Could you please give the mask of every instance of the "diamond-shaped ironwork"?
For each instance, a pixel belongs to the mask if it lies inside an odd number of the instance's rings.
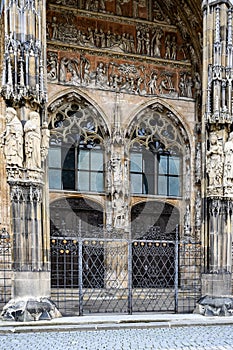
[[[105,234],[86,238],[75,235],[65,237],[64,232],[62,237],[55,236],[51,238],[51,270],[52,296],[63,315],[78,315],[92,313],[118,312],[122,313],[143,312],[192,312],[200,295],[200,286],[202,255],[200,243],[179,242],[174,240],[174,233],[168,235],[169,239],[165,240],[165,233],[159,241],[157,236],[158,230],[153,230],[153,237],[144,237],[138,240],[114,239],[106,238]]]

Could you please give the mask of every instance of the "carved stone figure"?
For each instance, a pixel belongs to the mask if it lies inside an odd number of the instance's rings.
[[[57,79],[57,60],[55,56],[51,55],[50,55],[48,59],[47,67],[48,71],[47,78],[48,76],[48,80],[53,81]]]
[[[185,82],[183,77],[181,77],[180,80],[179,84],[180,96],[185,96]]]
[[[49,131],[47,122],[44,122],[42,126],[41,139],[41,158],[43,162],[46,159],[48,152],[49,147],[50,131]]]
[[[195,74],[194,84],[195,92],[195,98],[199,100],[201,96],[201,80],[200,75],[197,71]]]
[[[138,54],[143,53],[143,38],[140,30],[138,30],[137,33],[137,52]]]
[[[85,3],[85,10],[90,10],[91,5],[92,1],[93,0],[86,0]]]
[[[148,31],[145,36],[145,45],[146,53],[149,57],[150,55],[151,48],[150,45],[150,35]]]
[[[139,4],[139,0],[133,0],[133,17],[136,18],[139,16],[139,11],[138,10]]]
[[[195,161],[196,159],[196,165],[195,174],[196,182],[202,181],[201,180],[201,144],[199,143],[197,143],[196,150],[196,156]]]
[[[7,165],[16,165],[20,167],[22,167],[23,159],[23,128],[21,123],[17,116],[17,113],[15,109],[9,106],[6,110],[6,128],[5,132],[1,135],[2,137],[2,141],[3,149],[6,159]]]
[[[152,38],[151,43],[151,56],[157,57],[161,57],[161,39],[163,34],[162,30],[156,30]]]
[[[25,123],[24,127],[25,137],[25,146],[26,164],[25,164],[28,169],[40,169],[41,167],[41,143],[40,122],[40,116],[38,112],[32,111],[29,115],[29,120]]]
[[[198,228],[200,228],[201,224],[201,195],[200,191],[198,191],[196,196],[195,205],[195,226]]]
[[[208,151],[207,152],[207,171],[209,179],[209,187],[218,187],[222,184],[223,168],[222,159],[223,161],[223,152],[222,147],[220,143],[216,134],[214,133],[213,132],[210,136],[210,146]]]
[[[96,72],[96,84],[101,86],[105,84],[107,81],[106,70],[103,62],[100,62],[97,67]]]
[[[172,38],[171,47],[171,59],[176,60],[177,50],[176,37],[174,37]]]
[[[52,29],[52,40],[60,39],[59,38],[58,27],[57,18],[55,17],[53,17],[53,21],[51,25]]]
[[[122,10],[121,6],[122,0],[116,0],[116,14],[121,16],[122,14]]]
[[[190,75],[187,80],[187,97],[192,98],[192,87],[193,85],[192,78]]]
[[[157,76],[156,72],[152,72],[150,78],[149,82],[148,83],[149,89],[149,93],[153,95],[157,94],[156,93],[157,87]]]
[[[232,187],[233,183],[233,133],[232,131],[229,135],[228,141],[225,143],[224,152],[225,156],[224,167],[224,178],[223,183],[224,181],[224,186],[231,187]]]
[[[170,35],[168,34],[165,40],[165,59],[170,59],[171,57],[171,46]]]
[[[113,224],[115,228],[121,228],[124,226],[126,217],[126,209],[124,200],[120,197],[118,192],[116,192],[114,193],[113,202],[113,216],[114,220]]]
[[[122,168],[120,156],[119,154],[113,154],[113,155],[110,161],[112,173],[112,193],[116,193],[115,192],[119,193],[123,190],[122,187]]]

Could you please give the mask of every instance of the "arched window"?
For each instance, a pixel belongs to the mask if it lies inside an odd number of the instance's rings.
[[[58,144],[51,142],[49,152],[49,185],[50,189],[84,191],[103,192],[104,188],[104,182],[103,151],[100,144],[94,144],[90,142],[85,143],[81,140],[72,144],[61,142]]]
[[[104,192],[104,163],[103,140],[103,134],[106,133],[105,126],[97,110],[84,99],[75,95],[72,102],[70,102],[71,96],[67,97],[55,102],[50,108],[51,110],[49,127],[51,133],[49,155],[49,185],[50,189],[88,192]]]
[[[142,194],[157,195],[167,197],[182,197],[182,191],[183,158],[189,149],[187,133],[176,116],[163,106],[159,104],[155,104],[146,108],[137,114],[129,129],[130,145],[130,170],[131,194]],[[186,154],[188,160],[189,158]]]
[[[165,149],[164,145],[158,141],[151,141],[146,150],[146,147],[135,142],[131,148],[130,157],[130,168],[131,188],[131,192],[135,194],[153,194],[165,196],[181,196],[181,190],[180,182],[181,176],[181,159],[179,154]]]

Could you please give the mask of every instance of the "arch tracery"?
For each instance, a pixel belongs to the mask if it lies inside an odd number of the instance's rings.
[[[61,97],[49,105],[48,109],[49,113],[48,123],[52,137],[63,139],[65,141],[72,141],[73,135],[82,134],[85,142],[96,140],[103,141],[104,135],[108,134],[107,126],[99,111],[88,101],[83,97],[75,93],[71,94],[70,93],[66,95]],[[77,140],[73,139],[74,143]]]

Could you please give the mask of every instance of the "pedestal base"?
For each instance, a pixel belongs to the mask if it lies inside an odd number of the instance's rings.
[[[233,299],[231,289],[232,289],[231,284],[231,273],[220,273],[218,274],[203,274],[202,279],[202,293],[203,297],[198,300],[196,308],[194,312],[206,316],[233,316]]]
[[[41,297],[45,297],[49,298],[50,294],[51,286],[50,272],[44,271],[17,271],[13,273],[12,280],[12,298],[15,299],[27,297],[31,297],[36,298]]]
[[[217,297],[205,296],[201,298],[200,298],[198,302],[197,303],[196,308],[194,312],[200,314],[204,316],[233,316],[233,298],[231,297]]]
[[[20,298],[11,300],[5,305],[1,314],[1,319],[7,321],[17,321],[26,322],[44,320],[49,320],[60,317],[62,316],[56,307],[54,303],[47,298],[44,297],[40,298],[32,298],[28,297],[26,298]]]
[[[217,274],[203,274],[202,277],[202,295],[204,296],[206,295],[218,297],[218,296],[222,297],[223,296],[228,296],[232,294],[232,290],[231,281],[232,276],[231,273],[221,273]]]

